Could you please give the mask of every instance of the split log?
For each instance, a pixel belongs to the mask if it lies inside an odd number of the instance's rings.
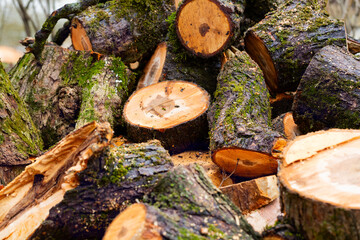
[[[360,128],[360,98],[359,94],[360,74],[360,62],[354,56],[335,46],[326,46],[315,55],[302,78],[296,94],[293,105],[294,120],[298,125],[301,132],[305,133],[322,129],[333,128],[352,128],[356,129]]]
[[[128,100],[125,105],[123,114],[127,127],[128,137],[137,142],[142,142],[154,138],[159,139],[164,147],[172,153],[177,153],[187,149],[203,147],[206,142],[208,127],[206,120],[206,112],[209,106],[210,97],[208,93],[193,83],[182,81],[165,81],[141,89],[133,94]]]
[[[235,57],[231,58],[225,65],[218,77],[218,85],[215,95],[215,99],[211,106],[208,116],[210,129],[210,149],[212,152],[212,159],[218,166],[228,172],[232,172],[236,175],[244,177],[256,177],[273,174],[277,172],[277,159],[271,155],[276,144],[284,141],[281,137],[280,133],[273,131],[270,126],[270,115],[269,94],[264,81],[260,70],[254,61],[244,52],[237,52]]]
[[[88,159],[93,155],[101,151],[109,142],[112,136],[112,131],[108,123],[100,124],[93,122],[71,133],[45,154],[37,158],[34,163],[26,167],[24,171],[5,187],[0,192],[0,239],[27,239],[49,215],[49,210],[58,203],[62,201],[65,192],[76,187],[78,183],[77,173],[86,168]]]
[[[284,165],[282,165],[278,175],[280,181],[282,206],[287,221],[293,225],[300,234],[306,239],[359,239],[360,233],[360,188],[358,167],[360,136],[360,130],[331,130],[312,133],[295,139],[292,145],[289,145],[284,153]],[[310,151],[303,151],[307,146],[311,146]]]
[[[200,166],[196,165],[191,165],[187,167],[181,166],[175,168],[167,173],[158,183],[151,193],[144,198],[146,205],[140,204],[131,206],[120,215],[117,218],[110,226],[105,239],[111,236],[121,236],[121,239],[141,239],[141,236],[152,236],[148,239],[235,239],[257,239],[258,237],[251,227],[243,218],[239,210],[212,184]],[[131,227],[133,226],[139,226],[139,228]]]
[[[314,54],[326,45],[335,44],[339,46],[345,46],[346,42],[346,36],[343,22],[330,19],[324,10],[326,4],[325,0],[310,2],[306,0],[297,0],[295,1],[289,1],[279,7],[277,11],[273,12],[247,32],[245,38],[245,48],[248,53],[259,65],[263,72],[268,87],[273,96],[276,93],[288,91],[295,91],[304,72]]]
[[[86,123],[94,120],[99,121],[109,121],[115,130],[121,125],[121,113],[122,107],[134,84],[134,79],[119,58],[104,58],[98,61],[88,52],[73,51],[56,46],[46,46],[42,56],[43,64],[40,66],[31,53],[25,55],[10,73],[11,81],[21,96],[29,106],[29,112],[35,124],[40,130],[45,143],[46,148],[54,144],[74,129],[76,124],[78,127]]]
[[[240,37],[240,23],[243,17],[244,7],[244,1],[218,0],[187,0],[182,3],[177,12],[176,21],[176,29],[178,37],[185,48],[195,55],[206,58],[216,55],[226,47],[232,38],[236,39]]]
[[[121,58],[125,63],[130,63],[141,60],[147,57],[151,51],[155,49],[157,44],[164,40],[167,32],[168,26],[167,22],[165,21],[175,8],[173,0],[151,1],[141,1],[132,0],[128,1],[110,1],[103,4],[101,3],[88,8],[73,18],[72,23],[72,42],[76,50],[81,50],[85,39],[89,38],[93,51],[106,55],[114,55]]]
[[[347,43],[349,52],[352,52],[350,53],[355,54],[360,53],[360,40],[356,40],[351,38],[351,37],[348,36],[347,39]]]
[[[279,190],[277,184],[277,177],[274,175],[265,177],[259,178],[220,188],[220,189],[225,195],[229,197],[234,204],[239,207],[243,214],[246,214],[252,211],[260,208],[268,204],[274,200],[279,197]]]
[[[282,114],[276,118],[272,120],[272,125],[275,130],[283,134],[287,140],[292,140],[297,136],[301,135],[300,131],[297,125],[294,121],[292,112],[290,112]]]
[[[30,157],[38,156],[43,148],[43,142],[40,136],[40,132],[35,126],[30,116],[26,105],[12,85],[7,74],[4,69],[0,61],[0,184],[7,184],[21,172],[27,164],[31,163]]]
[[[80,185],[72,190],[67,192],[61,202],[51,209],[49,215],[30,238],[33,239],[102,239],[106,229],[113,219],[130,204],[136,202],[146,194],[150,192],[162,174],[172,168],[172,164],[169,155],[157,140],[144,143],[119,145],[112,142],[109,147],[99,154],[89,159],[87,168],[79,174]]]

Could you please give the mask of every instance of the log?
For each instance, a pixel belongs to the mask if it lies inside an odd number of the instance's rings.
[[[347,39],[347,44],[349,52],[352,52],[350,53],[355,54],[360,53],[360,40],[356,40],[348,36]]]
[[[269,94],[259,68],[253,60],[244,52],[237,52],[235,57],[231,58],[225,65],[218,77],[218,85],[215,94],[215,98],[210,108],[208,115],[210,130],[210,149],[212,152],[212,160],[221,168],[228,172],[234,172],[235,175],[245,177],[256,177],[273,174],[277,172],[277,159],[271,155],[276,144],[284,141],[279,133],[272,130],[270,126],[270,115]]]
[[[187,0],[182,3],[177,12],[176,19],[176,32],[181,42],[186,49],[195,55],[205,58],[213,56],[222,51],[232,39],[236,39],[240,37],[240,23],[243,17],[244,7],[244,1],[216,0]]]
[[[146,205],[139,204],[131,206],[121,214],[109,228],[107,234],[113,231],[113,236],[120,235],[124,239],[143,239],[135,235],[137,234],[141,235],[154,234],[148,239],[199,239],[203,240],[208,239],[258,239],[258,236],[243,218],[239,210],[212,184],[201,167],[197,165],[191,165],[186,167],[182,166],[177,167],[165,174],[153,190],[144,199]],[[135,226],[139,226],[139,228],[131,227],[130,222]]]
[[[263,72],[268,87],[272,95],[287,91],[295,91],[304,72],[314,54],[326,45],[334,44],[340,46],[345,46],[346,42],[346,38],[343,21],[333,20],[324,12],[326,1],[310,2],[306,0],[297,0],[295,1],[289,1],[278,8],[277,11],[273,12],[247,32],[244,40],[245,44],[245,48],[248,53],[259,65]]]
[[[292,140],[297,136],[301,135],[301,133],[297,125],[294,121],[292,112],[288,112],[288,113],[281,114],[281,115],[272,120],[272,125],[275,130],[283,134],[284,137],[288,140]]]
[[[360,155],[358,148],[360,141],[359,130],[331,130],[311,133],[300,138],[301,144],[296,138],[293,144],[287,147],[287,152],[284,151],[284,162],[278,174],[280,184],[282,207],[285,214],[285,219],[306,239],[359,239],[360,233],[360,214],[359,207],[360,194],[359,173],[357,165]],[[299,151],[299,147],[306,150],[306,145],[311,145],[311,152],[304,153]],[[290,153],[290,159],[287,158]],[[295,151],[291,148],[295,147]]]
[[[268,204],[274,200],[279,197],[279,190],[277,184],[277,179],[275,175],[264,177],[251,180],[219,188],[225,195],[229,197],[234,204],[239,207],[239,208],[243,214],[247,214]]]
[[[73,51],[56,46],[46,46],[42,57],[43,63],[41,66],[31,53],[24,56],[10,73],[11,81],[16,89],[28,105],[30,114],[35,124],[40,130],[45,143],[45,148],[51,146],[77,127],[94,120],[99,121],[107,121],[111,123],[112,127],[116,130],[121,126],[121,111],[126,98],[130,93],[135,83],[134,78],[119,58],[105,57],[98,61],[88,52]]]
[[[165,149],[160,145],[159,141],[154,140],[145,143],[135,144],[124,144],[122,145],[112,141],[108,148],[92,158],[88,162],[88,167],[79,174],[79,186],[66,193],[62,201],[50,210],[49,216],[41,224],[31,237],[31,239],[102,239],[106,229],[113,219],[130,204],[134,203],[142,199],[145,194],[149,193],[162,175],[172,167],[169,155]]]
[[[109,1],[104,4],[101,3],[90,7],[73,18],[72,23],[72,39],[73,45],[76,50],[82,50],[82,43],[81,39],[89,38],[93,51],[106,55],[114,55],[121,58],[126,64],[146,59],[152,51],[156,48],[157,44],[165,40],[168,27],[166,20],[175,8],[173,0],[151,1],[142,1],[131,0],[127,1]]]
[[[301,132],[305,133],[318,130],[332,128],[352,128],[356,129],[360,128],[360,99],[358,86],[360,82],[360,61],[356,59],[353,55],[335,46],[327,46],[320,51],[314,56],[303,77],[296,93],[292,109],[295,121],[298,125]]]
[[[88,159],[93,155],[101,151],[109,142],[112,136],[112,131],[108,123],[100,124],[93,122],[71,133],[50,150],[43,155],[36,158],[35,162],[26,167],[24,171],[0,191],[0,239],[27,239],[49,215],[49,210],[58,203],[62,201],[65,192],[76,187],[79,183],[77,173],[86,168]]]
[[[30,116],[26,105],[12,85],[7,74],[4,69],[0,61],[0,184],[7,184],[21,172],[27,164],[31,163],[30,157],[34,157],[41,153],[43,146],[43,142],[40,136],[40,133],[34,124]]]
[[[288,93],[283,93],[275,94],[277,95],[273,98],[274,97],[270,97],[270,105],[272,110],[271,113],[271,118],[274,119],[282,114],[286,113],[291,111],[292,106],[295,93],[296,92],[286,92]]]
[[[128,138],[136,142],[142,142],[154,138],[159,139],[164,147],[172,153],[178,153],[187,149],[204,147],[206,140],[208,128],[205,114],[209,105],[210,98],[207,92],[193,83],[182,81],[165,81],[141,89],[130,96],[125,105],[123,115],[126,123]]]

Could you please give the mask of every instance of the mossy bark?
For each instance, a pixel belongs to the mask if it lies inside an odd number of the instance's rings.
[[[331,128],[347,128],[360,129],[360,89],[360,61],[344,50],[335,46],[327,46],[320,51],[315,55],[302,78],[295,97],[293,107],[294,119],[301,131],[305,133],[317,130]]]
[[[160,42],[164,41],[167,31],[168,25],[165,19],[175,10],[175,6],[172,0],[140,1],[132,0],[120,1],[114,0],[106,3],[90,7],[75,17],[81,22],[91,42],[93,51],[106,55],[114,55],[122,58],[125,63],[129,63],[142,60],[144,58],[148,57]]]
[[[314,54],[327,45],[334,44],[340,46],[346,46],[346,36],[343,22],[338,20],[331,20],[325,10],[326,4],[325,0],[315,1],[299,0],[295,1],[288,1],[277,9],[277,11],[272,12],[264,19],[248,31],[245,38],[245,49],[248,51],[255,38],[250,35],[254,34],[262,40],[268,51],[274,63],[277,74],[277,80],[267,78],[267,70],[268,64],[261,63],[262,60],[257,56],[251,55],[254,59],[258,58],[257,62],[264,72],[265,77],[267,81],[271,82],[275,81],[277,86],[271,92],[295,91],[304,72]]]
[[[12,170],[8,169],[14,166],[23,165],[31,163],[30,157],[38,155],[41,151],[43,147],[43,142],[40,136],[40,132],[35,126],[29,113],[26,105],[12,85],[0,61],[0,173],[0,183],[6,184],[12,180],[17,175],[16,172],[11,173]]]
[[[39,64],[32,54],[27,54],[20,60],[15,68],[10,72],[11,80],[20,95],[29,106],[29,112],[36,125],[40,130],[47,147],[51,146],[75,128],[76,123],[79,126],[94,120],[110,122],[115,130],[121,123],[121,110],[126,98],[130,92],[134,84],[134,79],[119,58],[105,58],[98,61],[88,52],[83,52],[73,51],[56,46],[46,46],[42,56],[43,64]]]
[[[215,94],[215,98],[208,113],[208,117],[210,130],[210,150],[215,151],[224,148],[239,148],[271,154],[274,141],[281,136],[278,132],[271,130],[271,110],[269,102],[269,94],[260,70],[254,61],[248,56],[246,52],[237,52],[235,57],[231,58],[224,66],[218,77],[218,85]]]
[[[51,209],[49,216],[41,225],[31,237],[31,239],[101,239],[104,234],[107,227],[120,211],[124,210],[127,205],[142,199],[143,195],[150,192],[162,174],[173,167],[168,154],[158,141],[150,141],[146,143],[136,144],[125,144],[120,146],[112,145],[100,154],[89,159],[87,169],[79,174],[80,185],[74,189],[67,192],[64,197],[63,201]]]
[[[163,230],[159,231],[164,239],[199,239],[203,240],[208,239],[258,239],[258,235],[254,231],[250,225],[244,220],[238,208],[213,185],[206,175],[202,167],[198,165],[191,165],[187,166],[179,166],[170,171],[160,180],[151,193],[144,198],[144,202],[153,206],[159,220],[159,225]]]

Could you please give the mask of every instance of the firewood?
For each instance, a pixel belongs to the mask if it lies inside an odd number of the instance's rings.
[[[49,215],[41,224],[31,237],[31,239],[102,239],[106,229],[113,219],[130,204],[137,202],[143,198],[144,194],[151,192],[156,183],[163,174],[172,168],[172,164],[168,153],[160,144],[156,139],[148,142],[137,144],[127,144],[119,145],[118,141],[113,142],[100,153],[89,159],[87,168],[79,174],[79,186],[66,193],[62,201],[50,210]]]
[[[292,140],[297,136],[301,135],[301,133],[297,125],[294,121],[292,112],[290,112],[282,114],[276,118],[272,120],[272,128],[281,133],[286,137],[285,138],[289,140]]]
[[[34,163],[26,167],[24,171],[0,191],[0,239],[27,239],[49,215],[49,210],[58,203],[62,201],[65,192],[76,187],[79,183],[77,173],[86,168],[88,159],[93,155],[101,151],[109,142],[112,136],[112,131],[108,123],[100,124],[93,122],[71,133],[45,154],[37,158]]]
[[[87,35],[85,30],[80,21],[76,18],[75,17],[72,21],[70,30],[71,34],[71,38],[73,46],[75,50],[88,51],[92,51],[92,46],[90,40]]]
[[[298,0],[294,1],[287,1],[287,3],[282,5],[275,11],[271,13],[263,20],[257,24],[246,33],[245,40],[245,48],[248,53],[259,65],[263,72],[268,87],[273,96],[277,93],[288,91],[295,91],[298,85],[302,75],[305,71],[313,55],[323,47],[330,44],[335,44],[339,46],[345,46],[346,40],[344,25],[342,21],[330,19],[324,10],[326,4],[325,0],[314,2],[310,2],[306,0]]]
[[[32,54],[26,54],[18,63],[10,73],[11,80],[14,86],[29,107],[29,112],[35,124],[40,130],[45,143],[45,148],[49,147],[65,136],[75,128],[93,120],[110,122],[113,128],[117,130],[122,123],[121,118],[121,110],[134,85],[134,78],[119,58],[109,57],[105,57],[98,61],[88,52],[73,51],[56,46],[46,46],[42,56],[43,64],[40,66]]]
[[[360,53],[360,40],[356,40],[351,38],[351,37],[348,36],[347,39],[347,43],[349,52],[352,52],[350,53],[355,54]]]
[[[144,199],[146,205],[140,204],[131,206],[120,215],[117,218],[108,229],[106,239],[111,236],[121,236],[121,239],[144,239],[140,237],[149,234],[149,239],[257,239],[258,235],[253,230],[249,224],[244,220],[238,208],[234,205],[212,184],[200,166],[196,165],[191,165],[186,167],[182,166],[177,167],[165,174],[152,191]],[[138,228],[130,227],[132,225],[140,227]]]
[[[360,156],[359,148],[360,140],[360,130],[330,130],[311,133],[300,138],[301,143],[298,143],[298,138],[295,139],[293,144],[288,146],[288,150],[284,153],[284,162],[278,174],[281,191],[281,199],[286,221],[293,225],[297,231],[306,239],[358,239],[360,232],[360,217],[359,204],[360,200],[359,181],[358,160]],[[299,149],[300,145],[303,150],[307,150],[306,146],[311,146],[311,152],[304,153]]]
[[[121,58],[126,64],[144,59],[156,48],[157,44],[165,40],[168,27],[166,20],[175,8],[173,0],[151,1],[144,1],[130,0],[128,1],[109,1],[104,4],[100,3],[87,9],[74,17],[72,21],[72,39],[75,50],[82,50],[82,44],[81,40],[88,38],[92,46],[93,51],[106,55],[114,55]]]
[[[252,211],[260,208],[268,204],[274,200],[279,197],[279,190],[277,184],[277,179],[275,175],[264,177],[251,180],[219,188],[221,191],[230,198],[235,205],[239,207],[243,214],[246,214]]]
[[[260,70],[254,61],[244,52],[237,52],[235,57],[231,58],[225,65],[218,77],[218,86],[215,93],[215,97],[208,114],[210,130],[210,149],[212,152],[212,159],[218,166],[226,171],[242,177],[256,177],[273,174],[277,172],[277,159],[271,155],[278,143],[284,142],[280,133],[272,130],[270,126],[270,115],[269,94]]]
[[[279,93],[274,97],[270,97],[270,105],[272,110],[271,113],[271,118],[273,119],[279,116],[284,113],[290,112],[292,107],[295,92],[288,92],[284,93]]]
[[[172,153],[177,153],[190,148],[196,148],[200,145],[206,142],[208,127],[205,114],[209,106],[210,100],[209,94],[195,84],[183,81],[165,81],[141,89],[133,94],[128,100],[125,105],[123,114],[127,127],[128,137],[136,142],[140,142],[155,138],[160,140],[163,146]]]
[[[360,99],[358,87],[360,83],[360,61],[346,51],[334,46],[325,47],[315,55],[302,78],[296,94],[292,108],[295,122],[297,123],[301,132],[305,133],[322,129],[335,128],[352,128],[356,129],[360,128]]]
[[[12,85],[7,74],[4,69],[2,64],[0,61],[0,183],[6,185],[22,171],[26,165],[31,163],[30,157],[39,155],[43,147],[43,142],[40,136],[40,133],[34,124],[30,116],[26,105]]]
[[[187,0],[182,3],[177,12],[176,21],[176,30],[179,38],[184,47],[194,54],[201,57],[208,57],[216,55],[225,48],[232,38],[238,38],[240,34],[240,23],[243,17],[244,5],[241,1],[221,0]]]

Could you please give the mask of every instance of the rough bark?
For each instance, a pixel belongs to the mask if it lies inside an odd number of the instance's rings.
[[[292,108],[295,122],[299,125],[300,131],[305,133],[322,129],[333,128],[352,128],[356,129],[360,128],[360,92],[359,88],[360,84],[360,61],[354,58],[354,56],[335,46],[327,46],[320,51],[314,56],[303,77],[297,91]]]
[[[91,156],[102,151],[104,147],[108,145],[113,133],[108,123],[99,124],[93,122],[71,133],[50,150],[43,155],[36,158],[34,163],[26,167],[26,169],[10,183],[0,191],[0,239],[27,239],[49,215],[49,210],[58,203],[62,201],[65,192],[76,187],[79,184],[77,174],[86,168],[87,162]]]
[[[0,184],[6,184],[12,180],[26,164],[31,163],[30,157],[39,155],[43,147],[43,142],[40,136],[40,133],[34,124],[30,116],[26,105],[12,85],[0,61]]]
[[[126,1],[110,1],[105,3],[90,7],[76,16],[75,19],[78,19],[84,28],[91,42],[94,51],[106,55],[114,55],[120,57],[126,63],[130,63],[141,60],[147,57],[156,48],[157,44],[165,40],[166,33],[169,26],[165,20],[175,9],[173,0],[144,1],[128,0]]]
[[[240,38],[240,24],[243,18],[243,14],[245,6],[245,1],[217,0],[187,0],[182,3],[177,12],[176,21],[176,31],[179,38],[184,47],[194,55],[206,58],[213,56],[220,52],[229,44],[231,40]]]
[[[210,103],[210,97],[207,92],[195,84],[183,81],[165,81],[141,89],[133,94],[126,102],[123,115],[126,123],[128,137],[134,141],[140,142],[155,138],[160,140],[163,146],[172,153],[178,153],[185,150],[204,148],[207,143],[207,139],[208,127],[206,119],[206,112]]]
[[[95,156],[89,160],[87,169],[79,174],[79,186],[65,194],[63,201],[50,210],[49,216],[41,225],[31,237],[31,239],[101,239],[107,227],[116,216],[130,204],[142,199],[143,195],[150,192],[159,178],[165,172],[172,168],[172,164],[170,158],[166,150],[162,147],[158,141],[150,141],[146,143],[134,144],[126,144],[119,146],[112,144],[100,154]]]
[[[314,2],[305,0],[299,0],[295,1],[289,1],[285,4],[281,5],[277,11],[273,12],[247,32],[245,39],[245,49],[249,54],[259,65],[263,71],[266,82],[272,94],[288,91],[295,91],[304,72],[314,54],[323,47],[330,44],[335,44],[339,46],[345,46],[346,42],[346,37],[343,22],[330,19],[324,10],[327,2],[323,0]]]
[[[210,149],[213,153],[212,158],[215,163],[228,172],[233,172],[239,176],[249,177],[262,176],[276,173],[277,169],[277,162],[272,153],[275,143],[282,137],[279,133],[272,130],[270,126],[271,122],[271,112],[269,101],[269,94],[259,68],[257,66],[245,52],[238,52],[235,57],[231,58],[225,65],[218,77],[218,84],[214,101],[211,106],[208,116],[210,131]],[[222,155],[230,154],[223,160]]]
[[[35,124],[40,129],[46,148],[55,143],[75,128],[75,125],[80,126],[85,123],[93,120],[110,122],[115,131],[121,124],[121,109],[134,84],[134,79],[119,58],[105,58],[98,61],[88,52],[73,51],[56,46],[46,46],[42,56],[43,62],[41,66],[31,54],[27,54],[22,58],[14,69],[10,73],[12,83],[19,92],[20,96],[25,100],[29,107],[29,112]]]

